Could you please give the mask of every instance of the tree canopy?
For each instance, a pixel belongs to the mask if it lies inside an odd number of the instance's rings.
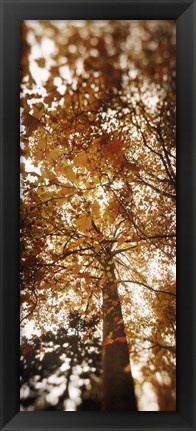
[[[81,378],[81,371],[85,366],[85,358],[89,358],[88,374],[100,384],[98,402],[93,408],[110,410],[115,392],[126,393],[126,399],[133,397],[131,404],[125,407],[126,401],[116,400],[116,410],[148,410],[148,401],[154,410],[175,410],[175,316],[176,302],[175,279],[176,200],[175,183],[176,155],[175,22],[171,21],[126,21],[22,21],[21,26],[21,314],[22,409],[51,409],[74,410],[84,407],[85,378]],[[65,378],[63,389],[53,397],[45,394],[36,398],[43,385],[52,383],[51,371],[47,368],[53,371],[59,386]],[[69,403],[71,374],[78,374],[78,401]],[[59,357],[65,360],[66,350],[71,364],[63,375]],[[34,332],[29,337],[27,328],[34,328]],[[50,366],[46,362],[51,351]],[[77,346],[73,347],[74,336]]]

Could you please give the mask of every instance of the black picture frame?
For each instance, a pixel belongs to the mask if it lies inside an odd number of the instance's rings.
[[[127,430],[137,431],[164,430],[196,430],[196,330],[195,255],[196,232],[195,228],[196,186],[194,171],[196,164],[195,123],[196,103],[196,39],[195,35],[196,21],[196,1],[186,0],[158,0],[154,1],[142,0],[127,0],[119,1],[113,0],[61,1],[40,0],[1,0],[2,51],[1,86],[1,179],[1,315],[1,431],[22,430],[38,430],[94,431]],[[177,33],[177,408],[176,412],[142,412],[122,414],[116,413],[84,412],[19,412],[19,405],[19,89],[20,77],[19,64],[20,60],[19,25],[22,19],[176,19]]]

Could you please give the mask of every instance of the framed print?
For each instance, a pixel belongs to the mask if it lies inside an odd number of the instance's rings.
[[[159,1],[92,2],[66,1],[52,2],[45,0],[41,2],[2,1],[2,158],[2,290],[1,430],[31,429],[104,430],[195,429],[195,312],[195,244],[194,166],[195,162],[195,1]],[[176,260],[176,232],[177,236],[177,265]]]

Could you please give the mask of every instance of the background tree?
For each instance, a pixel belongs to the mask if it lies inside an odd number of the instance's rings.
[[[145,22],[118,21],[104,22],[100,21],[75,23],[45,21],[22,23],[21,30],[21,105],[22,109],[21,148],[21,322],[33,321],[37,329],[43,334],[50,326],[55,333],[72,309],[88,322],[99,317],[98,329],[102,345],[102,358],[103,386],[102,409],[120,411],[137,409],[135,392],[140,403],[145,383],[157,393],[157,402],[161,410],[175,410],[175,27],[174,22],[149,21]],[[86,337],[92,336],[92,328],[87,328]],[[131,365],[135,371],[135,385],[133,381]]]
[[[87,322],[79,316],[77,312],[72,311],[67,318],[64,327],[59,328],[55,331],[48,331],[40,336],[34,335],[30,341],[24,336],[21,347],[21,410],[63,410],[67,408],[72,409],[76,408],[84,410],[96,410],[101,408],[102,392],[100,373],[101,369],[101,360],[99,340],[94,334],[93,340],[87,339],[84,344],[83,338],[88,330],[95,332],[96,324],[96,319]]]

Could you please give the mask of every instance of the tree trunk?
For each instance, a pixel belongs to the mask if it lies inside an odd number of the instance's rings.
[[[120,301],[118,294],[117,285],[115,281],[114,266],[113,263],[110,267],[110,277],[103,291],[103,340],[102,355],[103,377],[103,411],[137,411],[137,407],[134,389],[134,385],[130,367],[129,352],[124,326]],[[108,271],[105,275],[108,276]]]

